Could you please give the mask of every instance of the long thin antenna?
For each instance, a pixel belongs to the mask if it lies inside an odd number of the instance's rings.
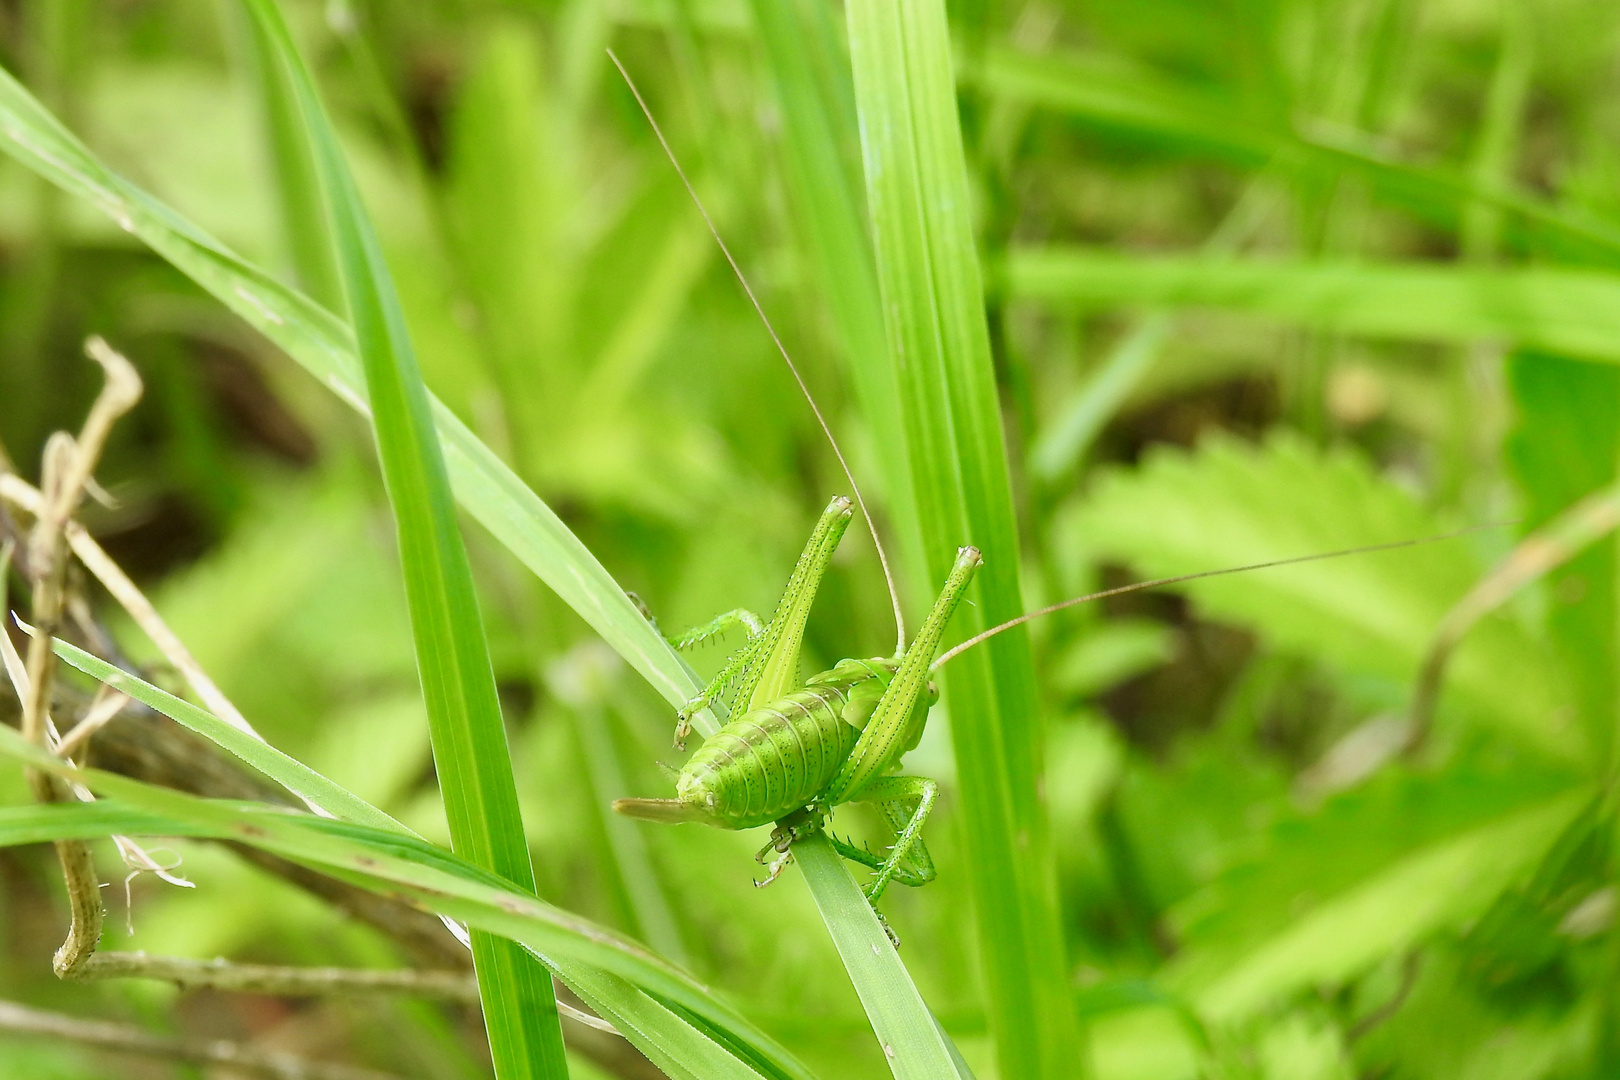
[[[1512,522],[1494,522],[1475,526],[1439,535],[1294,557],[1248,565],[1199,572],[1126,585],[1065,600],[1022,615],[979,633],[941,654],[931,665],[930,671],[936,670],[961,653],[1004,631],[1049,614],[1084,603],[1152,588],[1206,578],[1342,557],[1404,548],[1453,539],[1481,531],[1516,524]]]
[[[634,96],[673,167],[686,189],[800,389],[830,445],[848,482],[870,532],[881,564],[892,603],[897,635],[896,656],[904,654],[906,643],[904,620],[899,594],[887,555],[859,487],[837,441],[805,381],[699,196],[626,68],[610,47],[607,52]]]

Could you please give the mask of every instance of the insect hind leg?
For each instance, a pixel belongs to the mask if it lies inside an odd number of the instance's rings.
[[[921,836],[921,830],[937,798],[939,785],[932,780],[919,777],[898,776],[880,779],[867,785],[852,801],[874,803],[895,831],[896,841],[885,858],[835,839],[834,848],[845,857],[874,869],[876,873],[864,890],[869,900],[875,904],[892,880],[914,888],[935,880],[936,870]]]

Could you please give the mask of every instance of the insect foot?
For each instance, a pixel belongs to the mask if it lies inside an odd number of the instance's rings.
[[[763,888],[776,880],[792,857],[792,844],[819,832],[824,815],[817,809],[808,805],[779,820],[771,835],[769,842],[756,853],[756,862],[764,864],[768,853],[777,851],[778,857],[769,864],[768,877],[763,881],[755,881],[756,887]]]
[[[879,923],[894,949],[898,952],[900,948],[900,938],[887,921],[883,914],[874,907],[873,911],[877,918]]]
[[[692,699],[677,710],[677,724],[674,731],[673,746],[675,750],[685,750],[685,743],[691,732],[691,718],[711,703],[711,699],[705,694]]]
[[[773,883],[778,878],[785,867],[792,859],[792,852],[790,850],[783,853],[770,863],[767,877],[763,880],[754,880],[755,888],[763,888]],[[763,862],[763,858],[758,861]]]

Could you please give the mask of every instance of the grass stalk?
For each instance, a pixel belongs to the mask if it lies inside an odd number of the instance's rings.
[[[292,100],[283,111],[298,113],[316,165],[365,378],[385,484],[393,510],[420,675],[428,713],[434,757],[454,850],[525,891],[533,892],[534,880],[490,657],[443,455],[435,432],[431,407],[381,248],[310,77],[301,62],[277,8],[268,0],[247,0],[254,25],[280,69],[272,87],[285,87]],[[474,930],[471,943],[496,1077],[509,1079],[567,1077],[567,1065],[549,971],[515,941]]]
[[[851,0],[846,9],[879,280],[904,421],[920,529],[930,580],[943,580],[958,545],[973,543],[984,553],[976,606],[959,609],[958,626],[970,633],[1020,614],[1019,551],[980,274],[969,215],[970,206],[944,4],[935,0],[897,6],[880,0]],[[1004,1077],[1072,1076],[1077,1054],[1044,804],[1036,794],[1042,745],[1028,638],[1015,630],[960,658],[944,673],[961,791],[961,815],[975,903],[987,1007]]]

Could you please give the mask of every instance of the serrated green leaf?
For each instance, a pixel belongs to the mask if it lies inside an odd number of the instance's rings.
[[[1315,985],[1333,985],[1355,975],[1383,957],[1411,947],[1440,929],[1458,926],[1482,913],[1503,890],[1528,872],[1591,796],[1587,791],[1577,790],[1514,812],[1488,824],[1418,850],[1380,874],[1316,906],[1271,937],[1233,955],[1191,950],[1174,960],[1164,974],[1167,986],[1192,998],[1202,1015],[1216,1023],[1247,1017],[1277,999]]]
[[[1144,577],[1163,577],[1356,547],[1433,537],[1449,531],[1406,491],[1376,473],[1348,447],[1323,453],[1295,437],[1278,436],[1257,447],[1226,437],[1207,438],[1194,454],[1171,449],[1150,455],[1139,470],[1107,473],[1066,523],[1087,553],[1128,564]],[[1379,680],[1393,706],[1401,707],[1438,622],[1486,570],[1465,537],[1448,541],[1187,583],[1183,587],[1207,616],[1251,627],[1280,648],[1315,657],[1340,670]],[[1504,613],[1484,621],[1461,648],[1448,675],[1446,703],[1567,762],[1586,761],[1585,736],[1571,720],[1570,701],[1546,648]]]

